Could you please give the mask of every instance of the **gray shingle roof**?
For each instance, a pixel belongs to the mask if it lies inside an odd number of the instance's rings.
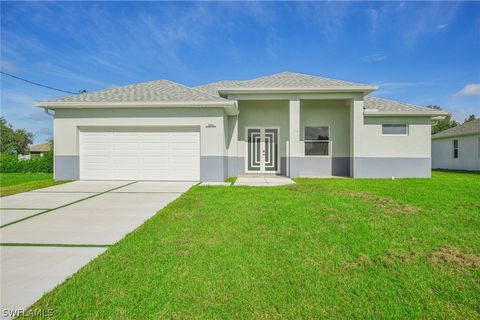
[[[213,93],[223,88],[234,89],[272,88],[287,88],[291,89],[300,88],[326,88],[324,89],[332,88],[353,89],[361,87],[375,87],[365,84],[357,83],[316,76],[290,72],[283,72],[276,74],[257,78],[250,80],[237,80],[221,81],[196,87],[198,89],[204,90]]]
[[[50,151],[52,147],[50,143],[42,143],[44,144],[39,144],[30,146],[29,148],[30,152],[45,152]]]
[[[383,111],[390,112],[397,112],[420,113],[430,113],[433,115],[442,113],[437,110],[400,102],[371,96],[364,96],[364,108],[368,110],[369,109],[374,109],[381,112]]]
[[[127,102],[203,102],[228,101],[217,95],[212,95],[207,92],[187,87],[183,85],[166,80],[158,80],[154,81],[134,84],[123,86],[113,87],[98,91],[50,100],[49,102]]]
[[[433,135],[432,134],[432,139],[444,138],[451,137],[468,135],[473,134],[480,134],[480,119],[476,119],[465,123],[461,125],[442,131]]]

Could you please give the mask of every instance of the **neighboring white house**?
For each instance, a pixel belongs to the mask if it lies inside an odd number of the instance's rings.
[[[432,167],[440,169],[471,170],[474,171],[480,171],[480,119],[477,119],[432,135]]]
[[[222,181],[228,177],[249,174],[278,174],[292,177],[349,176],[357,178],[431,177],[431,118],[445,116],[444,112],[389,100],[367,96],[378,87],[296,73],[284,72],[279,74],[248,80],[215,82],[197,87],[189,87],[165,80],[134,84],[37,103],[37,106],[55,111],[54,123],[55,179],[156,180],[185,180]]]

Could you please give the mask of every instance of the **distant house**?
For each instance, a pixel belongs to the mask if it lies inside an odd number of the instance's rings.
[[[30,146],[29,149],[29,154],[23,155],[18,155],[18,159],[21,160],[28,160],[37,157],[43,157],[45,152],[51,151],[52,147],[50,143],[42,143],[44,144],[39,144]]]
[[[444,169],[467,170],[480,171],[480,119],[476,119],[465,123],[459,126],[437,133],[432,136],[432,168]]]
[[[32,158],[39,156],[43,156],[45,152],[46,152],[50,151],[52,147],[50,143],[42,143],[44,144],[31,145],[29,149],[31,157]]]

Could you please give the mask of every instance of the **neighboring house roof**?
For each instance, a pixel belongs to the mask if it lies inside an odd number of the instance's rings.
[[[448,113],[434,109],[418,106],[411,104],[404,103],[392,100],[369,96],[364,96],[364,102],[365,114],[370,115],[382,115],[395,114],[402,113],[400,114],[419,115],[427,115],[438,116],[447,115]]]
[[[480,134],[480,119],[476,119],[471,121],[470,121],[458,126],[451,128],[448,129],[432,135],[432,139],[435,139],[451,137],[462,136],[474,134]]]
[[[276,74],[257,78],[250,80],[239,80],[221,81],[196,87],[197,89],[204,90],[212,94],[216,92],[221,94],[239,92],[254,92],[258,91],[265,92],[276,92],[284,90],[293,91],[337,91],[365,91],[370,92],[378,88],[377,87],[365,84],[350,82],[328,78],[290,72],[283,72]]]
[[[113,87],[102,90],[50,100],[48,102],[112,102],[200,102],[224,102],[228,100],[215,95],[166,80],[157,80],[155,81],[133,84],[129,85]]]
[[[46,152],[51,150],[51,144],[49,143],[42,143],[44,144],[39,144],[30,146],[29,148],[30,152]]]

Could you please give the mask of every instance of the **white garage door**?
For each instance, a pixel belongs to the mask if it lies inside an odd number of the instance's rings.
[[[198,181],[200,177],[200,138],[199,129],[182,127],[174,128],[147,128],[81,128],[80,133],[80,178],[87,180],[185,180]]]

